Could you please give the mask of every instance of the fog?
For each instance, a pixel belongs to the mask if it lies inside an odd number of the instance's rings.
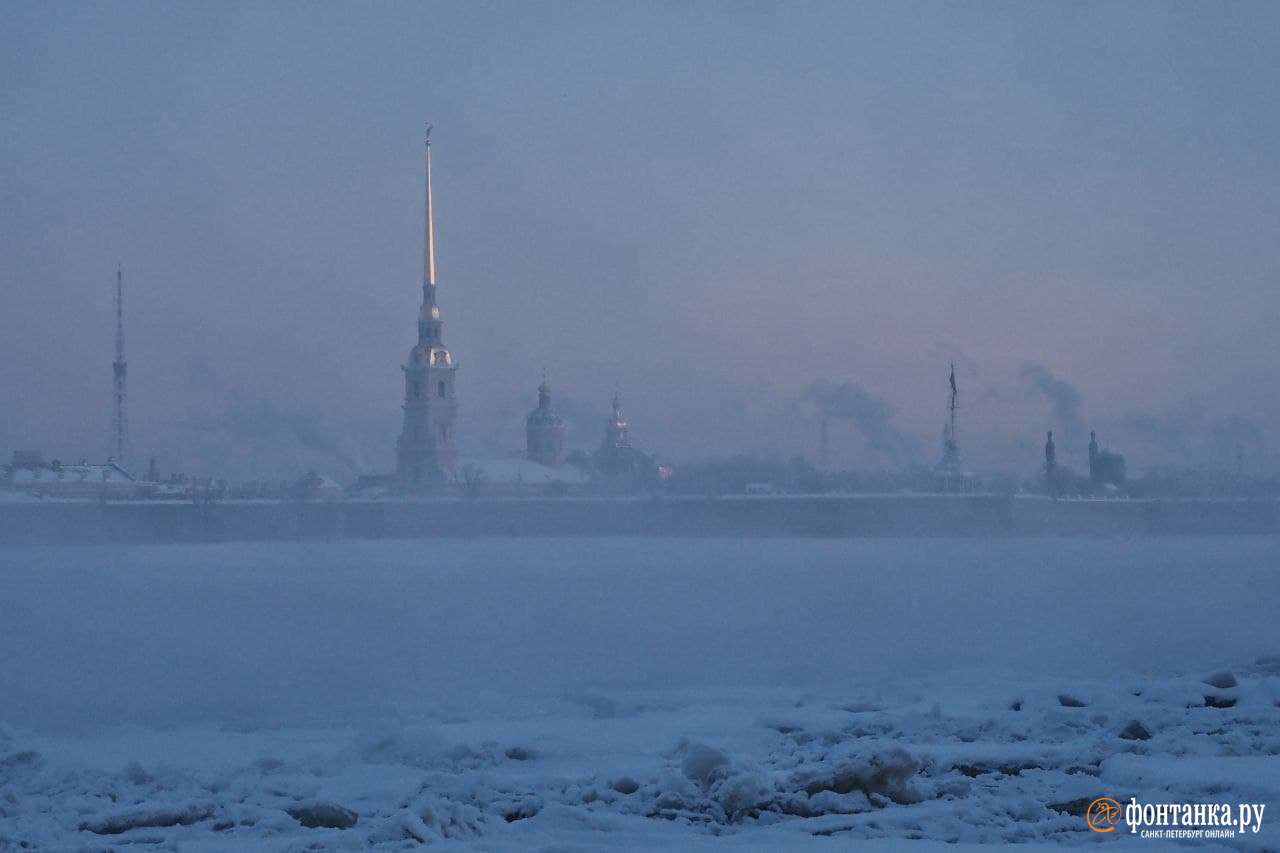
[[[925,846],[1091,844],[1100,795],[1162,803],[1230,803],[1257,818],[1280,797],[1280,593],[1274,555],[1280,520],[1280,383],[1275,382],[1280,161],[1280,5],[1259,3],[603,2],[59,4],[11,0],[0,6],[0,806],[0,849],[96,849],[109,839],[179,849],[398,849],[440,841],[455,849],[840,849],[863,840]],[[115,452],[112,429],[117,273],[122,277],[130,439],[121,470],[103,463]],[[430,134],[436,292],[424,286],[424,132]],[[546,380],[554,401],[526,423]]]
[[[1035,467],[1043,431],[1058,428],[1071,448],[1090,427],[1126,452],[1132,467],[1178,465],[1278,470],[1274,334],[1280,80],[1275,52],[1280,15],[1269,3],[1206,7],[1159,4],[807,4],[384,4],[365,10],[335,4],[72,6],[9,2],[0,14],[0,163],[0,393],[0,448],[42,447],[51,459],[108,455],[114,268],[124,266],[133,451],[170,469],[233,478],[292,477],[311,467],[345,478],[389,469],[419,296],[423,122],[434,122],[437,253],[446,339],[458,360],[461,452],[494,456],[521,447],[520,422],[545,368],[560,400],[574,401],[570,441],[590,447],[615,388],[621,387],[636,442],[665,461],[740,453],[818,458],[818,428],[804,395],[820,381],[856,389],[894,412],[868,436],[851,420],[832,426],[832,465],[880,467],[936,459],[949,362],[957,362],[962,399],[961,450],[974,468],[1022,473]]]
[[[0,596],[7,604],[0,630],[0,683],[21,687],[0,694],[0,721],[56,731],[86,731],[123,723],[153,726],[206,722],[270,725],[325,724],[486,708],[497,711],[565,700],[588,701],[635,692],[777,687],[839,691],[901,690],[938,679],[1111,678],[1128,673],[1183,673],[1242,663],[1276,651],[1273,540],[1268,538],[1176,541],[1007,540],[1003,541],[539,539],[152,547],[127,549],[4,549],[0,554]]]

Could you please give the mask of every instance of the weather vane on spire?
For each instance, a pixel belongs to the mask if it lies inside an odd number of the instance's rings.
[[[430,137],[433,125],[430,121],[425,124],[425,143],[429,148],[430,144]]]

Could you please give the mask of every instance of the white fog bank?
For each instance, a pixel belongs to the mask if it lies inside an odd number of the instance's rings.
[[[160,726],[207,722],[247,725],[341,724],[371,719],[588,699],[631,691],[778,686],[843,691],[902,687],[918,680],[980,682],[1009,677],[1106,677],[1119,673],[1193,673],[1280,652],[1278,545],[1272,538],[1200,538],[1156,541],[1016,540],[1011,541],[532,539],[179,546],[100,550],[76,548],[0,549],[0,685],[0,722],[32,730],[85,731],[122,724]]]

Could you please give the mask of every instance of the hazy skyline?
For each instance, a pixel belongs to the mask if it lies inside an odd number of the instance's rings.
[[[857,387],[899,456],[915,443],[922,463],[937,461],[949,361],[956,361],[963,403],[959,441],[970,466],[1031,471],[1045,429],[1064,430],[1069,450],[1089,427],[1129,456],[1132,471],[1175,461],[1229,468],[1238,450],[1270,473],[1279,468],[1275,330],[1280,121],[1280,12],[1273,5],[947,3],[337,4],[6,4],[0,8],[0,108],[4,111],[0,291],[0,451],[37,446],[61,458],[108,455],[115,265],[124,265],[133,450],[169,469],[287,476],[314,459],[287,456],[290,445],[353,470],[391,471],[403,389],[399,368],[413,343],[422,269],[422,124],[432,121],[438,270],[446,340],[459,362],[460,450],[478,456],[516,449],[544,367],[571,427],[570,446],[598,443],[612,390],[619,385],[637,444],[667,460],[742,452],[817,457],[817,414],[808,392],[816,382]],[[876,437],[846,421],[832,432],[837,464],[890,465]]]

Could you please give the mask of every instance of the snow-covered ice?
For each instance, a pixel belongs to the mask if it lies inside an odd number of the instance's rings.
[[[1171,842],[1089,831],[1082,810],[1100,796],[1121,802],[1267,804],[1260,832],[1186,847],[1266,850],[1280,847],[1280,693],[1275,540],[1222,538],[1175,541],[825,541],[503,540],[0,550],[0,849],[359,850],[363,849],[588,850],[836,850],[858,839],[925,852],[1020,841],[1033,847],[1102,843],[1161,850]]]

